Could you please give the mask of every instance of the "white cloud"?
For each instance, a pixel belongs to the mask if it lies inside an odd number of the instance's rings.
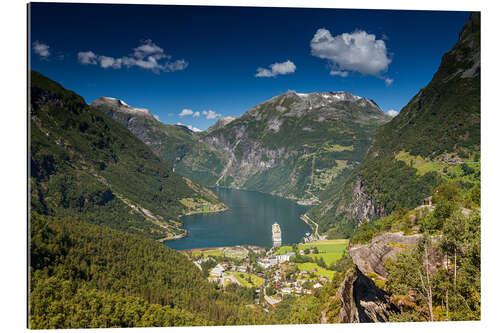
[[[163,49],[155,44],[149,39],[148,39],[141,45],[135,48],[134,49],[134,56],[138,59],[142,59],[146,57],[151,56],[155,59],[158,60],[166,57],[166,56]]]
[[[176,125],[184,126],[190,129],[191,131],[196,132],[201,132],[202,130],[198,128],[191,125],[186,125],[180,122],[177,122]]]
[[[112,68],[117,69],[121,68],[122,64],[122,59],[116,59],[112,57],[103,56],[99,56],[98,59],[101,67],[103,68],[107,68],[111,67]]]
[[[262,67],[257,68],[257,72],[254,77],[274,77],[278,75],[284,75],[288,74],[293,73],[295,72],[296,68],[295,64],[289,60],[286,61],[281,63],[275,63],[269,66],[270,68],[271,69],[261,68]]]
[[[385,113],[388,113],[386,114],[392,117],[394,117],[398,115],[399,113],[400,112],[392,109],[391,109]]]
[[[35,41],[33,44],[33,51],[41,57],[44,58],[48,58],[46,57],[50,56],[50,50],[49,52],[50,46],[48,46],[48,45],[38,41]]]
[[[339,71],[331,70],[330,75],[334,76],[338,75],[337,76],[345,77],[344,78],[348,76],[349,73],[345,71]]]
[[[189,109],[184,109],[177,115],[180,117],[188,116],[199,117],[201,115],[205,116],[206,119],[215,119],[222,116],[221,115],[221,114],[214,112],[216,111],[210,110],[205,110],[201,111],[201,113],[198,111],[194,112],[193,110]]]
[[[382,77],[381,75],[386,72],[391,61],[388,55],[385,42],[381,39],[377,40],[375,35],[366,32],[361,30],[357,30],[351,33],[344,33],[333,37],[328,29],[318,29],[310,43],[311,51],[312,55],[322,59],[327,59],[332,67],[330,75],[339,75],[343,77],[347,76],[347,71],[358,72],[367,75],[372,75],[385,80],[387,85],[392,84],[392,79]]]
[[[177,60],[173,62],[167,62],[164,66],[164,71],[170,72],[183,70],[188,67],[188,62],[183,59],[179,60]]]
[[[88,52],[78,52],[78,61],[82,64],[97,64],[97,55],[91,51],[86,51]]]
[[[216,119],[216,118],[221,116],[222,115],[217,113],[214,111],[210,110],[206,111],[204,110],[203,109],[202,114],[206,116],[206,119]]]
[[[387,86],[389,86],[393,83],[394,79],[388,78],[384,78],[384,80]]]
[[[139,46],[133,49],[133,53],[128,56],[124,56],[116,58],[102,55],[98,55],[91,51],[83,52],[78,52],[78,61],[82,64],[88,64],[95,65],[99,64],[103,68],[121,69],[123,65],[128,68],[135,66],[152,71],[157,74],[161,72],[170,72],[183,70],[188,66],[188,62],[183,59],[171,61],[171,56],[164,53],[164,50],[150,40],[146,40]],[[164,61],[158,62],[163,59],[166,59]]]
[[[183,109],[178,115],[181,117],[189,115],[193,115],[193,111],[189,109]]]

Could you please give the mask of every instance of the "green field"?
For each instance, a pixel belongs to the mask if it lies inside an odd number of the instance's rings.
[[[299,250],[302,250],[314,247],[318,248],[319,254],[311,254],[305,255],[312,258],[323,257],[324,261],[328,265],[340,259],[348,243],[348,239],[336,239],[334,240],[327,240],[319,241],[303,244],[298,245]],[[278,249],[278,254],[283,254],[292,251],[292,246],[283,246]]]
[[[298,263],[297,266],[298,267],[300,271],[307,271],[312,272],[315,268],[316,272],[315,271],[314,274],[328,278],[331,280],[336,273],[335,271],[328,270],[323,268],[319,266],[315,263]]]
[[[196,257],[202,255],[205,257],[213,256],[214,257],[222,257],[222,250],[220,249],[214,249],[212,250],[194,251],[188,252],[192,255],[190,256]]]
[[[259,288],[265,283],[264,279],[260,277],[253,274],[242,273],[240,272],[236,272],[232,274],[243,286],[249,288],[254,287]],[[250,276],[252,284],[248,282],[247,279]]]
[[[198,250],[188,251],[184,252],[192,257],[196,257],[201,256],[207,257],[211,256],[216,257],[226,257],[240,260],[245,258],[248,254],[248,250],[241,248],[215,248],[211,249]]]
[[[466,181],[475,184],[480,184],[480,179],[475,174],[481,170],[480,160],[476,161],[469,159],[462,158],[461,160],[468,163],[466,167],[461,164],[451,164],[439,161],[433,161],[429,159],[425,159],[420,156],[414,156],[407,152],[402,151],[395,155],[396,160],[402,161],[409,166],[415,168],[417,171],[417,175],[422,176],[430,172],[434,171],[440,174],[447,182],[462,181]],[[464,172],[464,168],[469,169],[468,173]]]

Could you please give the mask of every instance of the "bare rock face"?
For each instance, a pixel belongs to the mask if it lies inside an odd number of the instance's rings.
[[[368,219],[374,216],[380,216],[382,212],[381,208],[376,207],[375,202],[371,198],[366,191],[364,186],[359,176],[353,190],[352,201],[348,207],[347,210],[350,216],[354,217],[358,224],[358,226],[366,219]]]
[[[356,246],[350,249],[349,253],[353,261],[360,270],[366,275],[373,273],[377,274],[383,280],[387,280],[387,272],[385,268],[388,259],[395,259],[398,253],[404,250],[414,248],[422,236],[422,234],[404,235],[403,232],[396,232],[394,233],[385,233],[374,237],[370,244]],[[440,251],[438,246],[432,246],[429,253],[430,257],[431,271],[434,271],[438,268],[447,264],[444,256]],[[440,236],[433,236],[430,241],[435,245],[438,241]]]
[[[339,312],[339,322],[346,323],[386,322],[389,318],[389,314],[399,312],[399,309],[390,300],[390,295],[376,286],[372,280],[365,276],[356,266],[355,270],[348,271],[344,280],[340,286],[336,295],[341,301],[341,308]]]
[[[114,120],[128,128],[135,136],[148,145],[158,143],[153,139],[147,124],[149,122],[158,122],[147,109],[133,107],[129,105],[122,100],[110,97],[100,97],[90,104],[93,107],[98,109]]]

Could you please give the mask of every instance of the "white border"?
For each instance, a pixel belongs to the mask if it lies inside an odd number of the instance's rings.
[[[399,9],[434,10],[480,10],[482,14],[482,193],[483,200],[482,244],[482,299],[483,309],[481,322],[437,323],[306,325],[190,328],[134,329],[134,332],[166,330],[180,332],[223,332],[288,331],[301,332],[312,330],[316,332],[346,331],[353,332],[364,332],[368,330],[378,332],[398,332],[402,330],[413,332],[447,330],[470,332],[478,330],[491,330],[500,324],[500,318],[497,312],[499,295],[495,287],[499,278],[498,255],[499,215],[497,211],[498,176],[499,156],[498,152],[499,132],[498,81],[500,77],[498,67],[498,36],[499,28],[498,2],[461,0],[449,1],[422,0],[405,2],[390,0],[371,1],[367,0],[332,1],[321,0],[251,1],[246,0],[166,1],[117,1],[109,0],[104,3],[116,3],[216,5],[335,8]],[[26,135],[26,2],[13,0],[1,2],[1,29],[2,33],[0,58],[2,67],[0,132],[2,144],[0,170],[2,190],[0,200],[2,229],[0,242],[1,246],[1,326],[4,331],[24,331],[26,326]],[[97,1],[71,1],[73,2],[102,3]],[[90,330],[98,333],[104,330]]]

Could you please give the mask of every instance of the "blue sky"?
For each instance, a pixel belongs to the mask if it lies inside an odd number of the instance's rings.
[[[305,93],[317,91],[348,91],[374,100],[384,111],[399,110],[422,88],[429,82],[439,65],[442,56],[457,41],[459,32],[469,16],[468,12],[357,10],[270,8],[74,4],[35,3],[31,5],[30,33],[31,67],[83,96],[88,103],[101,96],[120,98],[132,106],[147,108],[163,122],[174,124],[178,122],[205,130],[221,116],[239,116],[256,104],[290,90]]]

